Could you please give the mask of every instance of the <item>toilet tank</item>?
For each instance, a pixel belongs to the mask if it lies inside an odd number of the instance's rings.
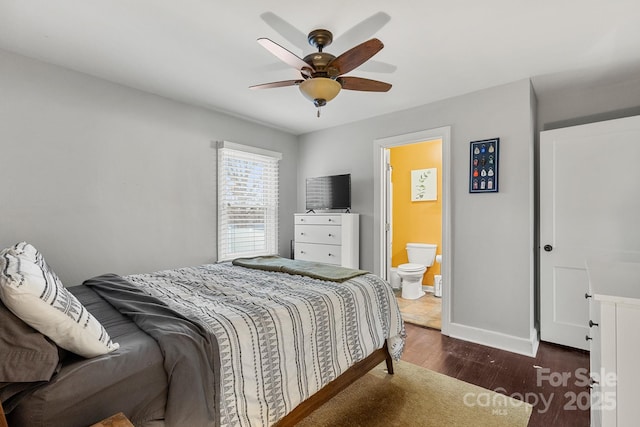
[[[414,263],[423,265],[429,268],[433,264],[436,254],[437,246],[436,244],[420,243],[407,243],[406,248],[408,256],[409,263]]]

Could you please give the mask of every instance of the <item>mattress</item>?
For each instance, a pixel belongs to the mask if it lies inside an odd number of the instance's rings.
[[[164,417],[167,391],[167,378],[163,364],[163,357],[157,342],[144,332],[131,320],[116,310],[91,289],[83,285],[68,288],[105,327],[114,341],[120,343],[118,351],[86,360],[69,352],[64,359],[61,371],[48,382],[21,400],[18,406],[7,417],[10,426],[85,427],[119,412],[124,412],[137,427],[141,427]]]

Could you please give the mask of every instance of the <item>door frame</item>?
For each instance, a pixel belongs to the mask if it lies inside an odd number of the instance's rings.
[[[449,327],[451,320],[451,289],[453,285],[452,268],[453,261],[452,256],[451,187],[451,126],[437,128],[389,137],[374,139],[374,246],[378,251],[378,256],[374,258],[374,269],[384,280],[389,280],[389,272],[387,262],[389,255],[387,250],[388,244],[388,226],[389,222],[387,206],[385,202],[389,199],[388,189],[386,183],[386,173],[385,150],[393,147],[439,139],[442,141],[442,244],[441,252],[442,256],[441,270],[442,278],[442,306],[441,333],[449,336]]]

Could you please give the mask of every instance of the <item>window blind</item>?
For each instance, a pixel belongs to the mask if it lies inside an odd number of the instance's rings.
[[[274,254],[278,254],[278,163],[282,154],[226,142],[222,142],[218,148],[218,261],[224,261],[244,257]]]

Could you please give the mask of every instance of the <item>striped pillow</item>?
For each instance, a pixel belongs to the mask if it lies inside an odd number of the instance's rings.
[[[42,255],[30,244],[23,242],[0,252],[0,299],[13,313],[39,332],[47,336],[59,346],[87,358],[105,354],[118,349],[119,345],[113,342],[105,329],[85,307],[67,290],[54,272],[49,268]]]

